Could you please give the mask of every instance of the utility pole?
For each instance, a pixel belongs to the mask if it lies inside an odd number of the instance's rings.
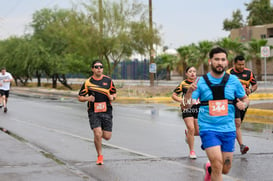
[[[98,0],[99,2],[99,26],[100,36],[100,40],[104,39],[103,38],[103,13],[102,0]],[[100,52],[99,57],[101,61],[103,57],[101,49]]]
[[[154,59],[153,55],[154,57],[153,42],[153,26],[152,11],[152,0],[149,0],[149,29],[151,37],[150,46],[149,54],[150,56],[150,66],[154,63]],[[154,85],[154,73],[150,72],[150,86],[153,87]]]

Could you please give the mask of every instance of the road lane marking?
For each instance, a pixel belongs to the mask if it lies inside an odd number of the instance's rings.
[[[138,155],[140,155],[152,159],[150,158],[154,159],[163,160],[177,164],[178,164],[183,167],[186,168],[197,171],[204,172],[204,169],[203,169],[199,167],[189,166],[185,164],[175,161],[164,159],[163,159],[158,156],[153,155],[133,150],[123,147],[118,146],[111,144],[106,143],[102,143],[103,145],[118,149],[128,152]],[[21,120],[15,119],[13,120],[19,122],[35,127],[37,127],[51,131],[68,136],[75,137],[73,138],[78,138],[85,141],[92,142],[94,142],[89,138],[88,138],[74,134],[57,129],[51,128],[44,126]],[[223,175],[223,179],[224,178],[234,181],[240,181],[241,179],[233,177],[227,175]]]
[[[65,135],[70,136],[76,138],[78,138],[85,141],[94,142],[89,138],[84,137],[74,134],[57,129],[47,127],[25,121],[20,120],[16,119],[15,121],[24,123],[32,126],[37,127],[51,131]],[[133,150],[123,147],[114,145],[112,144],[106,143],[102,143],[102,145],[103,145],[114,148],[122,150],[138,155],[150,158],[158,158],[160,157],[156,156]]]

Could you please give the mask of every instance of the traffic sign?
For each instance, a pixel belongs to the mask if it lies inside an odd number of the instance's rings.
[[[261,49],[261,57],[269,57],[270,55],[270,47],[268,46],[262,46]]]
[[[152,73],[156,73],[156,71],[157,67],[155,63],[151,63],[149,67],[149,72]]]

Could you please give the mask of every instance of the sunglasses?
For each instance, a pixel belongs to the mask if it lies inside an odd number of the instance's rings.
[[[98,69],[98,68],[102,69],[104,67],[101,65],[97,65],[93,66],[93,68]]]

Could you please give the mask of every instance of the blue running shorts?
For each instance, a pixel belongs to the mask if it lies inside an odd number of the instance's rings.
[[[221,151],[224,152],[234,152],[235,148],[236,131],[232,132],[224,132],[206,131],[202,131],[201,133],[200,131],[200,136],[202,143],[202,149],[205,149],[213,146],[217,146],[220,145],[221,147]]]

